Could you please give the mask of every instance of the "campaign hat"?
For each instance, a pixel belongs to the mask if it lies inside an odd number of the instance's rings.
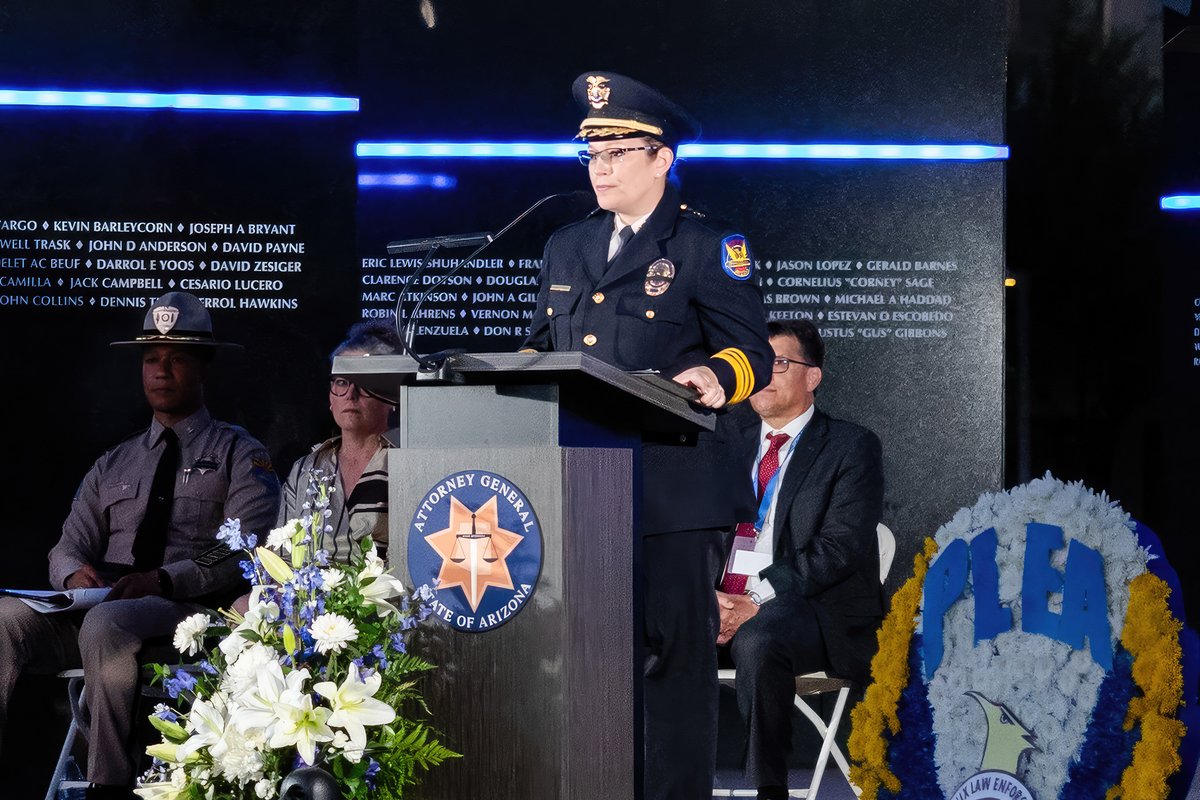
[[[187,292],[173,291],[163,295],[153,302],[145,316],[142,333],[132,340],[110,342],[112,346],[133,345],[145,346],[167,344],[213,348],[218,347],[241,348],[241,345],[217,341],[213,335],[211,316],[207,308],[199,298]]]
[[[576,138],[586,141],[603,141],[647,136],[655,138],[674,149],[677,145],[696,140],[700,135],[700,124],[690,113],[655,89],[634,79],[609,71],[584,72],[575,81],[572,88],[573,96],[585,114]]]

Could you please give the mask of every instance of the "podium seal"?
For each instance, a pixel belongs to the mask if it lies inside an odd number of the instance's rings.
[[[410,522],[408,540],[408,564],[412,585],[435,585],[434,614],[456,630],[471,632],[489,631],[509,621],[522,609],[535,590],[542,565],[543,545],[539,519],[524,493],[508,478],[482,470],[465,470],[440,479],[425,493]]]

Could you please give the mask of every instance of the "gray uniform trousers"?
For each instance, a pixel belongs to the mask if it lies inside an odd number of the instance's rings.
[[[77,614],[41,614],[12,597],[0,597],[0,733],[6,728],[9,703],[21,672],[49,674],[82,666],[85,674],[85,694],[91,718],[88,740],[87,780],[104,785],[132,785],[136,765],[131,759],[129,738],[134,722],[140,675],[138,655],[145,640],[172,634],[180,621],[202,607],[155,596],[101,603],[81,617]]]

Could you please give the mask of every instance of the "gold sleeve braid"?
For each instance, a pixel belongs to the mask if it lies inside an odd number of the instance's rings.
[[[750,396],[754,389],[754,375],[748,359],[740,349],[730,347],[716,353],[712,357],[723,360],[730,364],[733,369],[736,381],[734,393],[728,402],[734,404],[741,402]]]

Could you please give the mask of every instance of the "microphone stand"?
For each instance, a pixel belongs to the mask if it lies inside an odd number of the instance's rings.
[[[473,252],[436,281],[418,296],[411,313],[401,331],[399,319],[397,314],[397,330],[407,354],[416,360],[419,366],[419,378],[430,380],[453,380],[449,371],[450,357],[466,351],[460,349],[445,350],[423,356],[412,350],[412,343],[415,336],[415,321],[421,307],[430,294],[445,283],[453,276],[476,260],[481,253],[530,214],[552,199],[567,197],[586,196],[588,192],[576,191],[554,194],[543,197],[515,218],[497,233],[484,242]],[[427,262],[437,248],[436,244],[427,256]]]

